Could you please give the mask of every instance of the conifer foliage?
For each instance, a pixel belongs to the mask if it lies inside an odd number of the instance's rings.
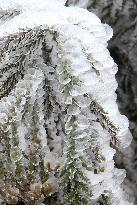
[[[107,40],[112,37],[112,31],[110,27],[102,24],[100,20],[93,14],[83,9],[73,7],[69,8],[65,7],[65,1],[61,0],[30,1],[22,0],[19,2],[16,0],[3,0],[0,3],[0,76],[0,202],[4,204],[16,204],[21,201],[27,204],[43,204],[58,205],[62,204],[69,205],[114,204],[127,205],[132,204],[125,197],[121,184],[125,176],[125,171],[115,168],[113,157],[116,151],[109,145],[111,144],[118,149],[128,146],[131,140],[126,117],[120,115],[116,103],[116,97],[115,92],[117,85],[115,78],[117,67],[110,55],[107,49]]]

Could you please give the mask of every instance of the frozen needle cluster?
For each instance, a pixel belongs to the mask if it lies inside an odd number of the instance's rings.
[[[115,149],[120,149],[129,145],[131,138],[128,128],[128,121],[125,116],[120,115],[116,102],[116,96],[115,92],[117,85],[115,78],[117,67],[110,55],[107,49],[107,42],[112,36],[112,31],[110,27],[102,24],[100,20],[93,14],[83,9],[74,7],[68,8],[64,6],[65,2],[62,0],[47,0],[43,1],[29,0],[1,0],[0,5],[0,100],[0,200],[1,204],[15,204],[19,201],[23,201],[26,204],[38,205],[43,203],[53,205],[57,204],[74,205],[106,205],[110,204],[115,205],[127,205],[132,204],[124,194],[121,184],[125,176],[125,171],[115,168],[113,157],[115,153]]]

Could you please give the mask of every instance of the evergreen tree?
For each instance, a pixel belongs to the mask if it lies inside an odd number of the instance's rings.
[[[129,145],[132,137],[128,134],[128,121],[125,117],[120,115],[116,103],[116,97],[115,92],[117,85],[115,78],[117,67],[110,55],[107,49],[107,40],[112,37],[112,31],[110,27],[101,23],[100,19],[86,10],[77,8],[66,8],[64,0],[52,0],[38,1],[34,0],[17,2],[16,0],[2,0],[0,13],[0,51],[1,66],[0,70],[0,123],[0,203],[15,204],[22,200],[25,204],[64,204],[69,205],[114,204],[127,205],[131,204],[125,197],[121,184],[125,176],[125,170],[115,169],[113,157],[116,151],[110,146],[110,142],[116,150],[116,147],[125,147]],[[125,138],[125,134],[129,135]]]

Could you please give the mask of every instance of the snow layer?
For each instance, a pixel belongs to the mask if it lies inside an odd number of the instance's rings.
[[[110,27],[102,24],[99,18],[86,10],[74,7],[68,8],[64,7],[64,0],[58,0],[32,1],[22,0],[18,1],[5,0],[0,2],[0,8],[4,10],[16,9],[20,11],[20,14],[4,22],[0,27],[1,45],[9,35],[18,36],[25,31],[24,37],[21,36],[21,41],[9,43],[9,46],[2,58],[1,69],[2,71],[5,65],[10,64],[12,60],[16,62],[16,56],[17,56],[25,53],[24,69],[23,73],[24,75],[23,80],[18,82],[13,90],[8,96],[1,99],[0,104],[1,115],[0,113],[1,125],[4,132],[5,123],[10,134],[9,136],[12,146],[11,153],[11,157],[14,169],[16,170],[16,165],[13,160],[20,161],[20,159],[26,168],[29,163],[21,152],[25,152],[28,157],[31,150],[34,156],[37,151],[35,143],[33,145],[33,128],[35,124],[37,132],[40,143],[36,157],[36,166],[40,161],[40,157],[44,159],[45,165],[47,166],[46,156],[51,148],[55,148],[51,152],[57,158],[66,153],[68,146],[68,142],[71,137],[71,134],[75,135],[77,157],[82,155],[87,163],[92,165],[92,171],[84,171],[90,180],[93,195],[89,204],[98,203],[101,194],[108,195],[112,204],[132,204],[125,200],[122,190],[120,186],[125,176],[125,172],[114,168],[114,163],[113,158],[115,151],[110,146],[110,141],[116,146],[124,148],[128,146],[131,140],[128,128],[128,119],[124,116],[120,115],[116,102],[116,96],[115,92],[117,85],[115,78],[117,67],[110,55],[107,49],[107,40],[112,37],[112,31]],[[11,125],[14,121],[17,122],[17,137],[21,131],[24,130],[19,139],[19,146],[18,155],[14,151],[14,143],[12,139],[14,134]],[[3,87],[9,76],[14,74],[15,70],[11,69],[6,71],[2,77],[0,82],[0,86]],[[55,172],[56,166],[53,167],[48,180],[52,183],[55,191],[57,184],[53,173]],[[44,59],[47,54],[43,55],[43,45],[48,46],[48,53],[51,49],[50,58],[50,62],[47,63]],[[35,182],[31,187],[34,189],[38,181],[41,188],[43,185],[39,176],[40,171],[38,166]],[[8,122],[8,113],[11,114],[10,105],[16,110],[15,120],[13,115],[12,121]],[[35,42],[37,43],[27,51],[27,46]],[[23,98],[19,92],[20,86],[23,90]],[[49,117],[49,101],[51,105],[52,109]],[[17,50],[16,55],[12,49],[15,45]],[[44,103],[47,98],[49,100],[44,108]],[[20,106],[16,106],[19,100],[21,102]],[[26,102],[28,102],[28,108],[24,107]],[[39,31],[42,37],[36,36]],[[46,138],[51,135],[52,140]],[[22,108],[25,113],[25,118],[22,112]],[[16,99],[17,94],[19,94],[19,99]],[[29,96],[26,95],[27,91],[29,91]],[[49,90],[43,86],[48,86]],[[30,111],[25,112],[26,108]],[[48,83],[45,85],[44,80]],[[22,172],[25,173],[24,167]],[[3,88],[1,92],[3,94]],[[52,156],[51,161],[53,162]]]

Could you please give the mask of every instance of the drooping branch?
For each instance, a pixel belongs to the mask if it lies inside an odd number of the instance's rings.
[[[115,92],[117,85],[115,78],[115,74],[117,70],[116,66],[107,49],[107,41],[111,36],[111,29],[107,26],[102,24],[100,20],[93,14],[85,10],[76,8],[68,8],[64,6],[64,1],[51,1],[55,7],[53,8],[48,0],[42,6],[37,4],[28,11],[27,4],[23,5],[22,13],[10,21],[11,25],[6,22],[0,33],[1,37],[1,46],[2,50],[1,57],[1,96],[0,105],[1,155],[0,161],[1,169],[1,201],[5,203],[10,203],[14,204],[21,200],[30,204],[52,203],[56,194],[57,200],[57,204],[82,205],[103,203],[118,204],[126,203],[129,204],[128,200],[124,199],[124,193],[120,185],[125,176],[125,172],[115,168],[113,158],[115,150],[109,146],[113,135],[119,142],[121,147],[127,146],[130,142],[130,136],[126,140],[124,136],[128,131],[128,122],[126,118],[121,116],[117,108]]]

